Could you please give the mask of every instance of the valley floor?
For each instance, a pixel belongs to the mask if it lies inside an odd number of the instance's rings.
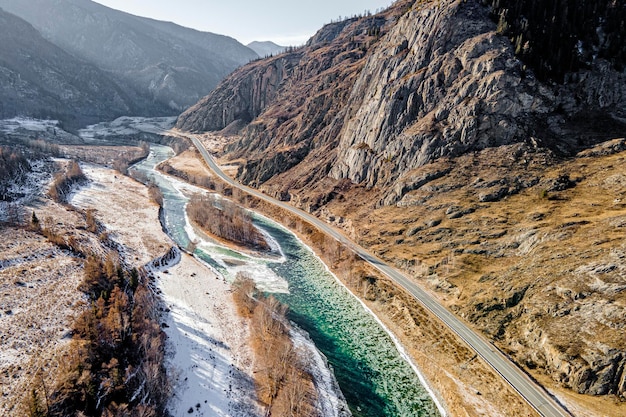
[[[60,356],[68,345],[72,319],[80,310],[84,297],[77,287],[82,279],[82,266],[73,256],[48,242],[46,238],[34,232],[11,228],[0,229],[0,388],[0,416],[20,415],[20,403],[24,401],[31,385],[44,383],[51,385],[54,381],[54,372],[58,367]]]
[[[176,416],[188,414],[194,416],[257,416],[262,414],[256,403],[254,382],[252,378],[253,355],[248,346],[249,333],[246,321],[238,316],[232,300],[230,285],[209,270],[204,264],[184,253],[176,265],[157,273],[159,285],[169,312],[166,323],[166,332],[174,349],[172,360],[176,391],[170,410]]]
[[[170,407],[173,415],[210,416],[250,416],[261,415],[255,396],[252,370],[253,356],[247,344],[248,334],[247,323],[236,314],[229,286],[206,266],[190,256],[183,253],[180,258],[154,270],[158,287],[169,311],[165,318],[164,328],[171,345],[171,366],[175,380],[175,395]],[[113,239],[124,246],[127,255],[144,264],[165,254],[173,243],[161,229],[156,205],[149,200],[144,186],[111,170],[94,166],[88,166],[83,169],[91,182],[89,186],[82,189],[74,196],[72,203],[84,209],[95,209],[97,217],[112,234]]]

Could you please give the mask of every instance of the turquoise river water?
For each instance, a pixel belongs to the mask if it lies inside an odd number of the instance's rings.
[[[198,190],[161,174],[154,169],[157,164],[174,155],[170,148],[153,145],[151,155],[133,168],[151,178],[160,188],[164,196],[164,225],[169,235],[182,247],[187,247],[191,240],[198,243],[195,253],[228,280],[233,280],[237,272],[246,271],[256,278],[258,287],[274,295],[289,307],[289,319],[308,333],[318,349],[326,356],[353,415],[357,417],[383,417],[438,416],[437,408],[426,390],[421,384],[416,372],[399,351],[393,340],[372,314],[346,288],[341,285],[314,253],[286,229],[262,217],[257,217],[256,224],[268,235],[282,255],[269,259],[260,259],[236,252],[213,243],[201,241],[188,224],[185,209],[189,194]]]

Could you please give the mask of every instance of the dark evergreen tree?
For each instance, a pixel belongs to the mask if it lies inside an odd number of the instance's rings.
[[[40,228],[40,222],[34,211],[32,212],[31,221],[31,226],[33,230],[39,230]]]
[[[566,74],[584,68],[588,68],[598,58],[606,59],[618,70],[623,70],[626,65],[626,2],[622,0],[483,0],[483,3],[490,5],[492,9],[492,17],[498,24],[498,30],[509,38],[515,45],[516,53],[535,73],[539,79],[563,82]]]

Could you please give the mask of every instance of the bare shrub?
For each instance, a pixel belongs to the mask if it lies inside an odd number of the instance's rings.
[[[74,185],[83,183],[88,180],[82,171],[77,161],[70,161],[67,165],[64,171],[56,174],[48,193],[52,199],[58,202],[65,203],[67,200],[68,195]]]
[[[269,251],[271,249],[262,233],[253,225],[251,216],[245,210],[233,203],[227,200],[218,200],[212,196],[196,195],[190,200],[187,210],[190,217],[198,226],[212,234],[235,243],[253,247],[258,250]]]
[[[118,153],[115,157],[112,164],[112,168],[123,174],[126,175],[128,174],[128,168],[138,162],[144,159],[149,155],[150,149],[150,144],[144,141],[140,141],[138,144],[140,149],[133,148],[136,150],[130,153],[125,152],[123,153]]]
[[[46,141],[42,139],[25,139],[25,146],[34,151],[44,155],[59,157],[62,155],[60,148],[57,144],[51,143]]]
[[[181,179],[185,181],[207,189],[213,191],[218,190],[218,184],[209,177],[202,175],[195,175],[179,170],[175,168],[167,162],[164,162],[157,168],[161,171],[167,174]]]
[[[258,291],[257,290],[254,282],[248,274],[240,272],[237,275],[233,285],[234,290],[233,295],[239,314],[244,317],[251,317],[253,313],[256,304],[255,299]]]
[[[150,182],[148,186],[148,192],[150,199],[161,207],[163,206],[163,195],[160,189],[155,183],[151,182]]]
[[[286,319],[287,308],[272,296],[267,297],[257,290],[251,277],[245,274],[238,274],[233,286],[233,296],[240,315],[251,319],[251,337],[257,360],[257,370],[254,375],[259,399],[267,405],[267,415],[296,416],[305,416],[314,415],[314,406],[315,398],[311,375],[308,372],[300,354],[294,347],[289,335],[289,325]]]

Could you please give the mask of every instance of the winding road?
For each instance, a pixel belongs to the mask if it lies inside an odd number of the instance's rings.
[[[279,201],[256,190],[241,184],[224,173],[214,160],[197,136],[176,130],[162,133],[173,136],[180,136],[190,139],[194,144],[211,170],[225,182],[254,196],[289,211],[339,241],[411,294],[426,308],[436,316],[465,342],[487,363],[499,374],[541,415],[547,417],[571,417],[570,413],[550,395],[544,388],[533,381],[505,355],[491,343],[472,329],[459,318],[445,308],[431,295],[402,273],[388,265],[383,261],[370,253],[335,229],[312,215],[294,207],[286,202]]]

